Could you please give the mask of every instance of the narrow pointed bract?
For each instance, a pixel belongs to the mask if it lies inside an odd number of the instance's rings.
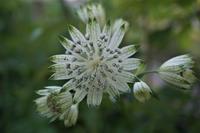
[[[78,104],[73,104],[67,111],[66,109],[65,115],[64,113],[63,118],[65,126],[71,126],[76,124],[78,116]]]

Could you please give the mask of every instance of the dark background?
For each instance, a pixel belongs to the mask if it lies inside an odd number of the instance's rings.
[[[65,128],[62,121],[56,121],[50,124],[47,119],[38,115],[35,108],[34,100],[38,97],[35,93],[36,90],[41,89],[47,85],[62,85],[64,81],[52,81],[48,79],[51,74],[48,68],[50,64],[48,57],[55,54],[62,54],[64,50],[59,43],[58,35],[63,35],[69,37],[67,30],[67,25],[71,24],[79,28],[84,32],[84,25],[75,14],[72,9],[81,3],[76,0],[1,0],[0,3],[0,133],[62,133],[66,132],[79,133],[128,133],[132,132],[139,133],[196,133],[200,132],[200,89],[198,81],[194,86],[191,91],[181,91],[175,87],[164,83],[155,75],[145,77],[147,82],[153,89],[159,93],[160,100],[151,99],[148,103],[142,104],[134,99],[132,94],[126,94],[121,96],[114,104],[105,96],[101,106],[97,108],[89,108],[85,102],[81,102],[79,116],[77,124],[73,127],[69,128]],[[99,1],[105,8],[108,19],[123,18],[129,22],[130,27],[123,42],[124,45],[133,43],[141,46],[140,50],[136,56],[145,60],[149,69],[155,69],[164,61],[174,56],[187,53],[191,54],[196,62],[195,67],[196,76],[199,77],[200,69],[200,0],[103,0]]]

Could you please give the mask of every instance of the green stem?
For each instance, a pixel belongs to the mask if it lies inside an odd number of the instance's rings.
[[[158,71],[156,70],[152,71],[147,71],[140,74],[137,76],[141,78],[142,77],[145,75],[149,74],[158,73]]]

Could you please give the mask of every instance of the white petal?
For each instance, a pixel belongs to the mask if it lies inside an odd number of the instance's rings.
[[[188,81],[179,75],[174,73],[166,72],[159,72],[160,75],[162,79],[169,83],[170,83],[177,86],[182,87],[186,89],[189,89],[191,87]]]
[[[185,69],[183,67],[175,65],[169,66],[162,65],[160,68],[160,71],[166,72],[170,72],[179,73],[183,71]]]
[[[82,101],[85,97],[87,95],[87,91],[84,89],[77,89],[74,95],[73,100],[78,103]]]
[[[66,113],[64,117],[64,124],[67,126],[71,126],[75,124],[77,120],[78,116],[78,105],[76,104],[72,105],[71,107]]]
[[[135,75],[130,72],[123,70],[120,72],[118,72],[118,69],[111,66],[113,65],[109,63],[110,64],[106,64],[110,67],[110,69],[111,67],[114,72],[114,74],[106,72],[105,73],[111,80],[112,76],[113,76],[119,79],[120,80],[125,81],[123,82],[133,83],[135,79]]]
[[[59,86],[46,86],[45,88],[47,89],[38,90],[36,93],[40,95],[47,95],[51,93],[58,92],[63,88]]]
[[[59,72],[57,73],[62,72],[67,72],[73,70],[71,69],[77,65],[78,65],[78,66],[83,68],[85,64],[83,63],[85,62],[80,63],[82,62],[72,62],[74,63],[70,62],[65,62],[67,63],[62,63],[51,65],[49,68],[54,72]]]
[[[107,38],[106,46],[107,45],[108,45],[110,41],[111,35],[111,31],[112,33],[111,29],[112,31],[110,24],[110,22],[107,22],[109,23],[105,25],[103,29],[102,34],[106,36]]]
[[[85,23],[87,23],[88,19],[87,8],[81,7],[79,7],[81,8],[77,10],[77,13],[81,20]]]
[[[60,36],[60,42],[65,49],[67,50],[71,48],[71,47],[74,43],[70,40],[62,36],[61,38]]]
[[[122,54],[118,57],[122,59],[127,58],[135,54],[136,53],[136,49],[135,45],[131,45],[124,47],[121,49],[122,53]]]
[[[141,60],[139,59],[133,58],[129,58],[125,60],[122,62],[123,69],[126,70],[134,70],[138,68],[141,63]]]
[[[56,72],[52,75],[51,75],[50,79],[57,80],[71,79],[72,78],[77,75],[71,74],[69,75],[67,71],[65,72],[66,71],[62,71],[60,72]]]
[[[117,78],[120,80],[125,81],[123,82],[133,83],[135,80],[135,75],[129,72],[123,71],[122,72],[117,74]]]
[[[72,96],[70,92],[69,91],[65,91],[65,92],[60,93],[56,98],[58,106],[60,106],[60,108],[64,111],[71,107],[72,103]]]
[[[160,67],[164,69],[165,67],[180,66],[184,67],[185,68],[191,68],[193,63],[192,58],[188,55],[179,55],[181,56],[177,56],[170,59],[164,63],[162,63],[164,64]]]
[[[73,26],[70,26],[69,28],[69,32],[71,36],[71,37],[75,43],[79,41],[81,42],[85,42],[86,41],[85,38],[81,32]]]
[[[95,43],[100,35],[101,32],[100,27],[96,20],[96,19],[91,20],[90,18],[86,28],[86,33],[90,35],[90,38],[94,44],[95,45],[97,44]]]
[[[117,89],[121,92],[125,92],[123,93],[128,92],[130,91],[130,89],[126,82],[121,81],[116,79],[116,81],[112,81],[114,80],[108,78],[109,83],[114,87],[116,88],[114,89]]]
[[[120,44],[124,36],[126,31],[125,28],[125,24],[121,25],[118,29],[115,29],[115,32],[113,34],[109,44],[109,48],[113,49],[117,48]]]
[[[106,91],[109,95],[110,99],[114,102],[115,102],[115,98],[120,95],[120,93],[117,88],[116,90],[115,88],[111,86],[107,88]]]
[[[126,27],[125,26],[125,31],[128,27],[128,23],[122,19],[119,19],[115,20],[115,21],[112,27],[112,32],[115,32],[118,28],[119,30],[119,26],[120,28],[124,23]]]
[[[66,62],[71,60],[74,56],[70,55],[63,54],[59,55],[55,55],[50,57],[50,60],[55,63],[66,63]]]
[[[97,88],[90,87],[88,91],[87,98],[87,104],[90,105],[96,106],[100,105],[102,99],[103,93],[103,91],[101,89]]]

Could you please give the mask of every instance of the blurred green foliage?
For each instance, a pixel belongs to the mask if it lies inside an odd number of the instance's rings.
[[[59,133],[63,132],[82,133],[100,133],[104,132],[125,133],[133,132],[140,133],[153,133],[157,132],[170,133],[198,133],[200,130],[200,89],[198,82],[191,91],[187,92],[178,91],[174,86],[162,85],[155,85],[158,79],[153,76],[153,82],[149,82],[153,89],[159,91],[160,101],[152,99],[149,102],[142,104],[136,101],[131,94],[124,95],[115,103],[110,102],[106,96],[99,108],[90,108],[83,102],[80,107],[80,112],[78,122],[75,127],[65,128],[62,122],[58,121],[49,124],[47,119],[40,117],[35,110],[34,100],[37,96],[34,91],[42,88],[47,85],[61,85],[63,81],[53,81],[47,80],[51,74],[48,69],[50,63],[48,57],[55,54],[65,52],[59,43],[58,36],[63,35],[69,36],[67,32],[67,25],[72,24],[80,28],[84,31],[84,26],[78,19],[70,7],[75,5],[67,5],[65,0],[1,0],[0,3],[0,133]],[[140,45],[141,49],[137,55],[143,58],[147,62],[150,69],[160,65],[163,61],[173,56],[185,53],[189,53],[193,55],[196,62],[196,73],[198,78],[200,71],[200,52],[200,0],[109,0],[98,1],[106,8],[107,18],[113,20],[121,17],[127,20],[130,24],[129,30],[124,40],[124,44],[135,43]]]

